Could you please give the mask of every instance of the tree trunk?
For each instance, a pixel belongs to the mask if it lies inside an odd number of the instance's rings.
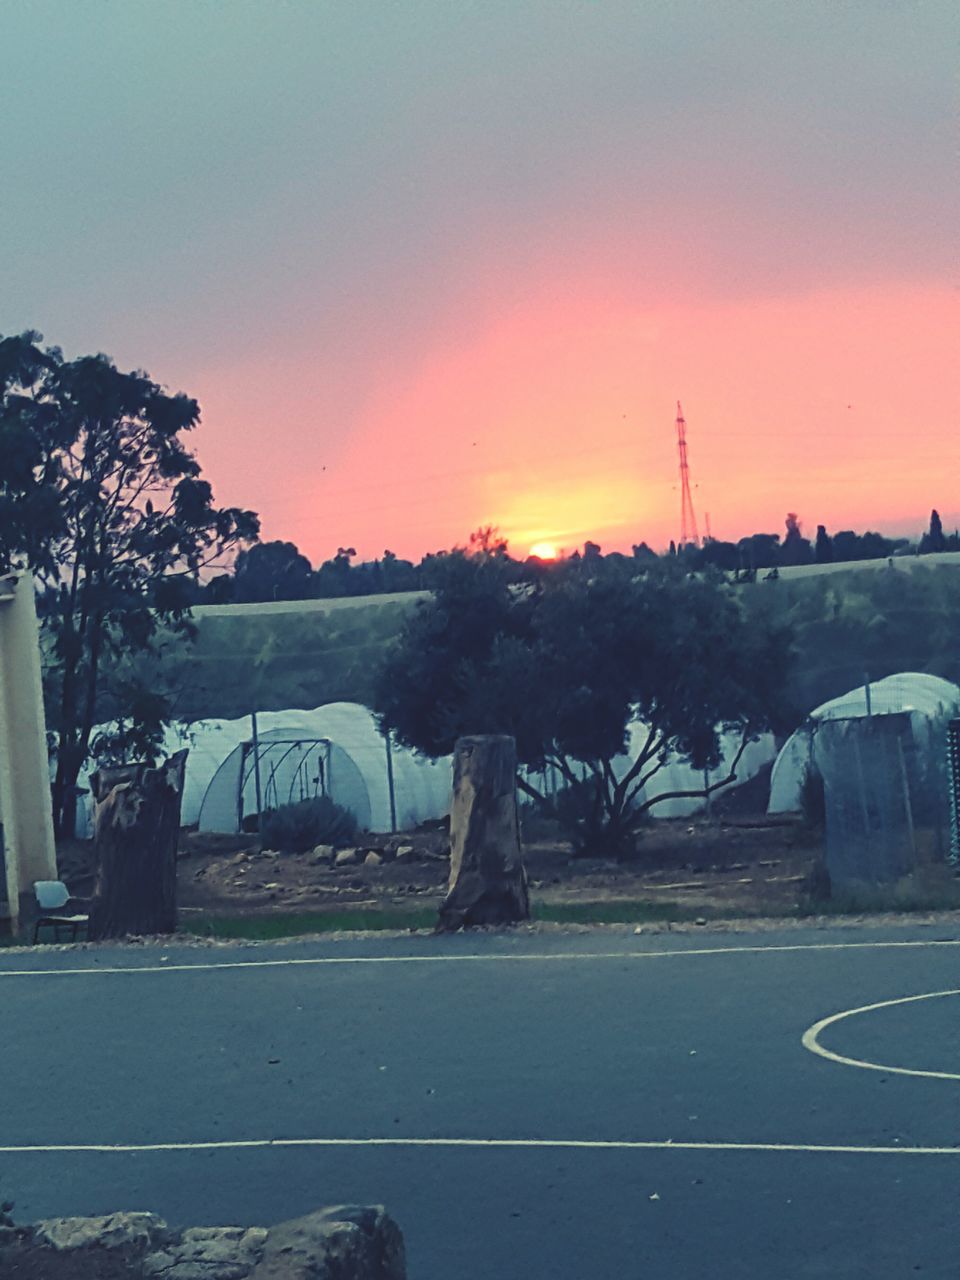
[[[520,852],[516,795],[516,748],[513,738],[505,736],[478,736],[459,739],[454,749],[454,785],[451,818],[451,864],[448,894],[440,909],[438,930],[454,930],[465,926],[513,923],[530,918],[527,880]]]
[[[173,932],[177,923],[176,898],[176,859],[184,775],[187,751],[183,749],[156,769],[142,764],[100,770],[90,779],[96,800],[95,852],[97,863],[97,880],[90,912],[89,938],[94,939]]]

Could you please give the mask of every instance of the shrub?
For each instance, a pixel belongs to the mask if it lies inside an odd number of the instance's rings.
[[[358,826],[354,813],[337,804],[328,796],[323,795],[311,799],[263,812],[260,827],[262,846],[285,852],[304,852],[319,844],[328,844],[336,846],[349,845],[358,835]]]

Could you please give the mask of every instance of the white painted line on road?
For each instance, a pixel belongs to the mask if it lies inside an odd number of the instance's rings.
[[[892,1066],[838,1054],[824,1047],[819,1040],[820,1034],[829,1027],[852,1017],[905,1004],[960,995],[960,989],[951,989],[888,1000],[836,1013],[817,1022],[803,1034],[802,1043],[807,1050],[828,1060],[842,1065],[891,1074],[917,1077],[960,1081],[960,1073]]]
[[[598,1151],[658,1151],[772,1153],[795,1153],[960,1156],[960,1146],[902,1146],[704,1141],[637,1140],[516,1139],[375,1137],[371,1138],[295,1138],[205,1141],[195,1142],[101,1144],[1,1145],[0,1154],[42,1153],[46,1154],[179,1152],[284,1148],[373,1148],[546,1149]]]
[[[426,954],[403,956],[333,956],[168,964],[55,968],[0,969],[0,978],[51,976],[78,976],[183,972],[291,967],[403,964],[424,964],[518,962],[544,963],[611,960],[665,959],[672,958],[754,954],[960,947],[960,939],[948,940],[920,940],[756,945],[702,948],[680,948],[673,950],[582,953],[502,953]]]

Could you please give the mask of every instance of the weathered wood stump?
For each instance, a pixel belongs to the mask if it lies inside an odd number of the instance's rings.
[[[490,736],[463,737],[455,744],[453,798],[451,813],[451,860],[448,894],[440,909],[437,930],[446,931],[474,925],[504,924],[530,919],[528,887],[520,850],[516,793],[516,746],[512,736]]]
[[[96,885],[90,908],[89,938],[95,939],[174,932],[177,922],[176,897],[176,860],[182,796],[187,750],[180,751],[155,769],[142,764],[100,770],[90,779],[97,804],[95,826]]]

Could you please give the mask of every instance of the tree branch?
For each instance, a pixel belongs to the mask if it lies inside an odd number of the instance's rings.
[[[549,802],[545,796],[534,787],[524,778],[518,773],[516,779],[517,787],[542,807],[545,811],[549,811]]]
[[[623,805],[628,790],[635,779],[647,762],[660,751],[663,745],[662,735],[658,738],[659,731],[655,726],[651,726],[648,731],[647,737],[643,747],[635,760],[624,776],[616,786],[613,797],[614,802],[619,805]]]
[[[682,798],[704,798],[719,789],[735,781],[737,777],[737,768],[750,739],[750,733],[748,729],[744,729],[742,738],[727,775],[723,778],[702,788],[676,791],[662,793],[647,801],[637,809],[637,813],[642,814],[646,812],[654,805],[667,800]]]

